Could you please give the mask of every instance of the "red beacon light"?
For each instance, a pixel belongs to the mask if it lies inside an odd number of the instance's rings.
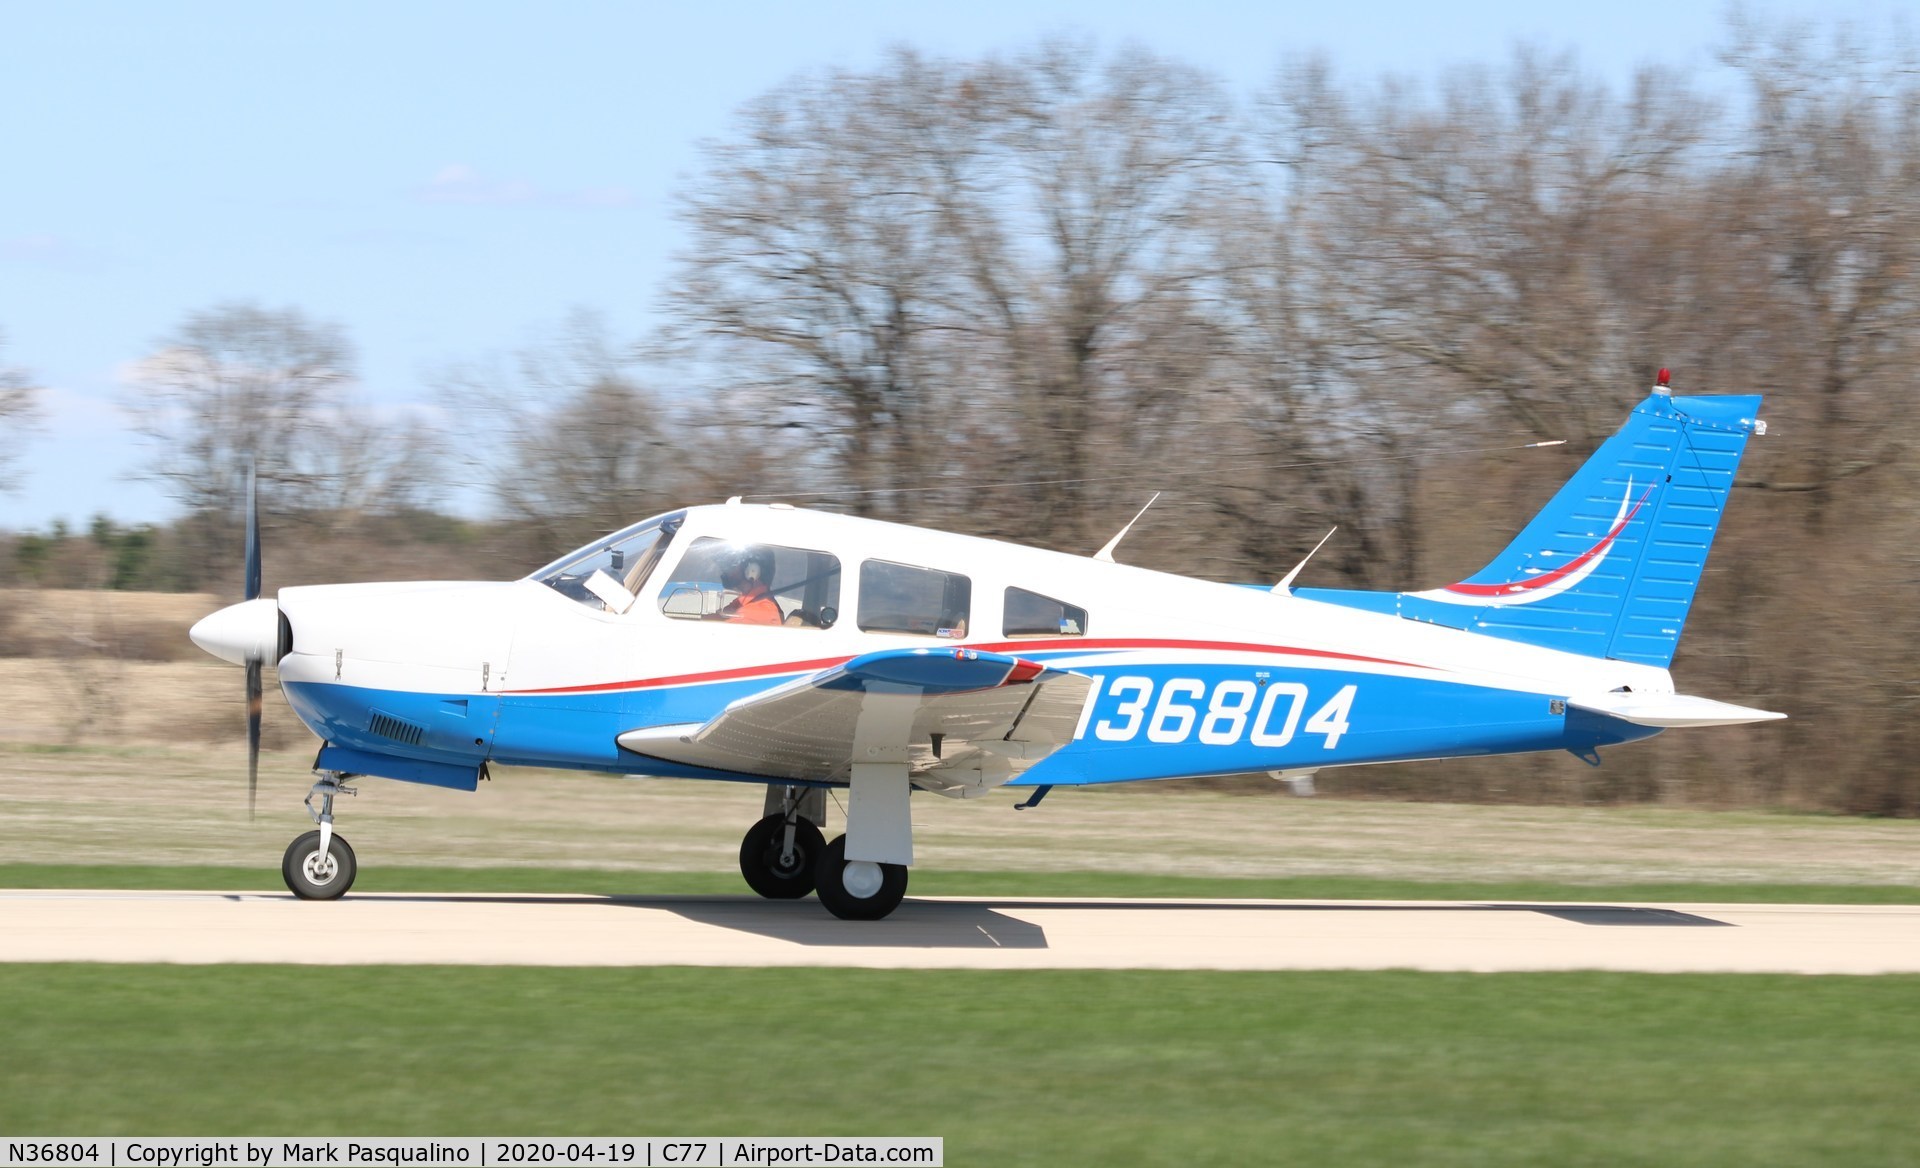
[[[1663,367],[1658,370],[1654,392],[1665,395],[1671,395],[1670,382],[1671,375],[1669,369]]]

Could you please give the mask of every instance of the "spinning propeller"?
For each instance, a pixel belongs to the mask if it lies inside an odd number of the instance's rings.
[[[212,655],[245,667],[248,735],[248,799],[250,819],[255,812],[263,698],[262,673],[264,662],[278,659],[284,646],[283,625],[277,601],[261,598],[261,565],[258,510],[254,469],[250,465],[247,478],[245,544],[245,585],[243,602],[222,609],[200,620],[189,632],[194,642]]]
[[[248,749],[248,808],[250,821],[255,817],[263,699],[262,673],[263,661],[257,654],[246,658],[245,672]],[[259,599],[261,588],[261,564],[255,470],[249,464],[246,502],[244,603]],[[276,618],[276,644],[278,640],[278,622]]]

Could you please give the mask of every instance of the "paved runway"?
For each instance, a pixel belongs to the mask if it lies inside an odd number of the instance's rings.
[[[824,966],[909,968],[1413,969],[1471,971],[1580,969],[1824,973],[1920,972],[1920,906],[1500,904],[1421,902],[913,898],[882,923],[839,922],[812,901],[770,902],[751,897],[432,894],[356,894],[334,903],[302,903],[286,893],[0,890],[0,960],[197,963]]]

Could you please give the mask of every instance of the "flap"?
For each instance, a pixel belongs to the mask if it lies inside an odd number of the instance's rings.
[[[683,764],[778,779],[843,780],[854,761],[905,760],[918,785],[951,793],[1003,784],[1072,739],[1091,684],[1090,678],[1011,656],[967,648],[892,650],[861,655],[843,664],[736,701],[707,723],[634,729],[618,736],[619,746],[635,753]]]

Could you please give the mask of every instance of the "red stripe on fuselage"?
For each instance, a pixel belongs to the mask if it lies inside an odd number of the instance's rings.
[[[1113,651],[1143,649],[1179,649],[1276,654],[1421,669],[1436,668],[1408,662],[1326,650],[1250,643],[1171,639],[1095,639],[1067,637],[966,645],[968,648],[1011,653],[1051,650]],[[546,695],[634,690],[800,673],[844,664],[856,655],[624,681],[570,686],[498,691],[503,694]]]

